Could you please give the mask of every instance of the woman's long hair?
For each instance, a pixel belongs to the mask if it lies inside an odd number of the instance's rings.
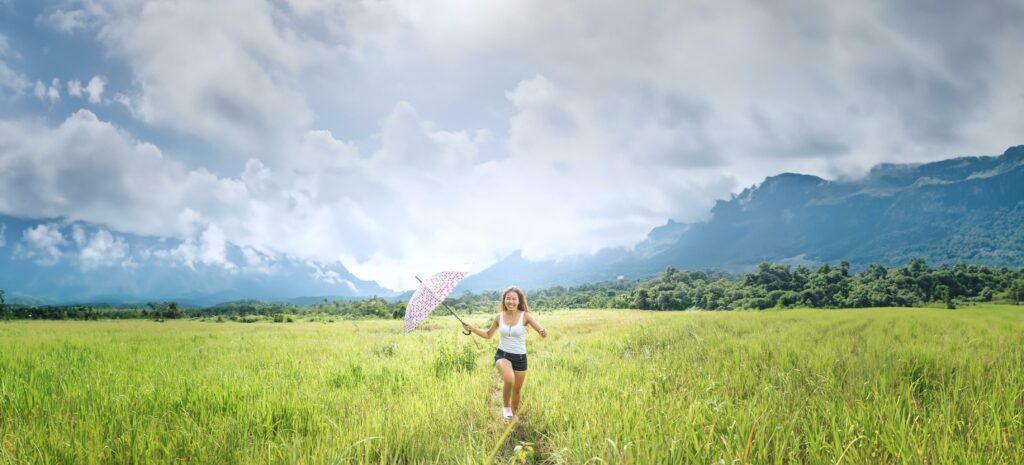
[[[510,292],[515,292],[519,298],[519,302],[518,309],[525,312],[529,311],[528,307],[527,300],[525,293],[519,287],[515,286],[510,286],[503,291],[499,303],[499,312],[503,312],[505,309],[504,302],[506,295]]]

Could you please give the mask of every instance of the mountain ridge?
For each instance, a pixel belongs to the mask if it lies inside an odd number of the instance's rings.
[[[672,221],[658,228],[675,228],[679,237],[670,244],[660,243],[654,252],[641,255],[627,249],[604,249],[591,256],[578,256],[566,261],[524,262],[514,254],[482,272],[467,278],[460,290],[500,289],[502,276],[514,276],[537,287],[580,284],[587,281],[650,277],[670,266],[682,269],[721,269],[738,272],[751,271],[760,262],[798,263],[808,265],[848,260],[855,269],[874,263],[896,266],[921,255],[932,263],[964,262],[998,266],[1024,264],[1024,233],[1024,180],[1024,146],[1014,146],[997,156],[970,156],[917,164],[883,164],[874,166],[863,178],[828,180],[813,175],[786,173],[770,176],[726,200],[716,201],[707,222],[687,224]],[[522,278],[536,272],[542,279]],[[642,244],[654,244],[651,233]]]

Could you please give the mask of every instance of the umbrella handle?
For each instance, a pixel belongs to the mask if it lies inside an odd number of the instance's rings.
[[[463,334],[468,336],[469,335],[472,333],[468,331],[463,330],[465,331],[462,331]]]

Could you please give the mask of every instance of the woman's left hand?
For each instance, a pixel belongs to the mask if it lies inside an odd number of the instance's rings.
[[[541,328],[538,332],[539,333],[541,337],[546,338],[548,334],[547,330],[545,328]]]

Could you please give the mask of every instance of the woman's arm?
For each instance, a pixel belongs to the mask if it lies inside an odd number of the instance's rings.
[[[496,316],[492,322],[492,324],[486,332],[482,330],[465,323],[463,325],[465,330],[470,331],[475,334],[485,339],[490,339],[498,329],[498,321]]]
[[[527,324],[535,329],[541,337],[546,338],[548,333],[546,329],[541,326],[534,318],[529,311],[526,315]]]

